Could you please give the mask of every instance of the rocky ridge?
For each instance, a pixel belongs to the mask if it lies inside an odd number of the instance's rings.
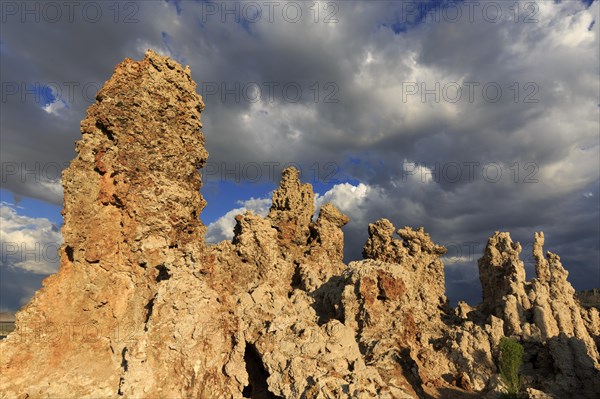
[[[445,297],[443,256],[445,248],[434,243],[423,228],[396,228],[385,218],[368,225],[369,237],[363,249],[364,260],[343,264],[343,227],[350,220],[332,204],[325,204],[314,219],[314,194],[310,184],[302,184],[295,168],[285,169],[266,218],[248,212],[237,216],[233,241],[207,246],[204,242],[205,228],[198,217],[205,203],[200,193],[201,179],[198,171],[207,159],[199,116],[204,106],[188,69],[149,50],[142,61],[124,60],[101,89],[81,125],[83,137],[77,144],[77,157],[63,175],[65,220],[60,272],[44,280],[44,286],[17,315],[16,330],[0,343],[1,397],[237,398],[496,398],[503,389],[497,370],[499,340],[511,335],[525,346],[524,381],[530,398],[597,398],[600,394],[600,320],[597,308],[582,308],[557,254],[543,253],[544,235],[535,234],[536,278],[526,282],[520,244],[512,242],[508,233],[493,234],[478,262],[484,301],[475,308],[463,303],[451,310]]]

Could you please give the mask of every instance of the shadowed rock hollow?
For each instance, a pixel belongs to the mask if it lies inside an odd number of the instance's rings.
[[[445,248],[434,243],[423,228],[396,228],[385,218],[368,225],[369,237],[363,251],[364,260],[343,264],[343,227],[350,219],[331,204],[324,205],[314,221],[314,194],[310,184],[302,184],[295,168],[284,170],[268,216],[237,215],[233,241],[207,247],[204,242],[205,228],[198,217],[205,203],[200,193],[201,179],[198,171],[207,159],[199,117],[204,106],[188,69],[149,50],[143,61],[124,60],[101,89],[81,125],[82,138],[77,144],[77,157],[64,173],[64,221],[60,272],[44,280],[44,286],[17,315],[17,328],[0,346],[1,397],[38,398],[122,397],[131,398],[274,398],[297,399],[338,398],[496,398],[503,388],[496,368],[500,337],[513,336],[526,347],[522,376],[531,398],[600,397],[600,370],[598,348],[600,321],[597,308],[581,308],[557,254],[543,254],[544,234],[535,233],[536,278],[526,282],[520,244],[512,242],[508,233],[495,233],[478,262],[484,302],[474,309],[463,302],[451,310],[445,297],[443,256]]]

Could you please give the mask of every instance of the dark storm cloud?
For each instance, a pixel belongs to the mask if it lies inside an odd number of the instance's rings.
[[[1,267],[0,270],[0,311],[6,311],[13,312],[21,308],[41,286],[42,280],[48,275],[30,273],[19,270]]]
[[[152,12],[147,8],[162,8],[158,2],[150,2],[137,12],[137,23],[123,23],[123,16],[116,24],[108,3],[92,2],[100,8],[102,17],[97,20],[93,7],[83,14],[83,2],[74,11],[71,19],[66,8],[60,7],[62,18],[57,18],[54,10],[44,8],[45,2],[2,2],[2,119],[0,127],[2,134],[2,148],[1,152],[3,167],[2,185],[16,194],[30,196],[61,203],[61,196],[51,196],[38,184],[51,174],[43,172],[45,167],[59,165],[64,168],[75,155],[73,142],[80,138],[79,123],[85,115],[85,109],[93,103],[96,91],[111,74],[116,64],[126,57],[140,58],[148,45],[160,46],[160,33],[152,26],[158,12]],[[55,114],[45,112],[30,89],[36,85],[51,87],[59,100],[67,105]],[[26,171],[36,170],[38,175],[26,175]],[[12,172],[14,162],[19,167],[17,173]],[[16,15],[8,4],[17,6]],[[34,13],[22,13],[26,8]],[[8,172],[4,167],[10,163]]]

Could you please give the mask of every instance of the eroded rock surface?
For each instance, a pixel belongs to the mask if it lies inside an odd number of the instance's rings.
[[[597,335],[599,326],[597,312],[582,308],[571,285],[567,280],[568,273],[561,263],[559,255],[549,252],[543,256],[544,233],[535,233],[533,251],[536,262],[536,277],[529,282],[525,281],[524,263],[518,258],[522,247],[512,241],[507,233],[496,233],[488,242],[484,255],[479,261],[480,274],[484,292],[482,311],[488,311],[504,321],[505,335],[517,337],[526,348],[525,364],[523,369],[527,383],[534,388],[539,388],[558,397],[568,397],[574,393],[583,398],[596,398],[600,390],[600,371],[598,348],[594,339]]]
[[[188,70],[173,61],[149,51],[143,61],[126,60],[117,66],[111,79],[105,83],[81,124],[82,139],[77,142],[77,157],[63,173],[64,199],[64,224],[62,231],[65,243],[60,250],[60,272],[44,280],[44,287],[17,315],[18,334],[2,344],[2,390],[31,397],[47,396],[52,397],[112,396],[129,392],[142,392],[145,386],[131,387],[138,382],[138,362],[144,361],[146,369],[184,366],[185,356],[180,352],[154,349],[147,360],[139,345],[154,345],[162,338],[152,333],[155,320],[159,319],[165,286],[179,280],[186,280],[191,272],[201,273],[204,227],[198,217],[205,203],[199,192],[201,180],[197,170],[207,158],[199,123],[203,104]],[[169,376],[160,373],[142,378],[158,388],[164,380],[166,390],[190,378],[191,369]],[[181,325],[179,309],[166,324],[174,333]],[[184,342],[172,339],[180,349]],[[166,349],[167,343],[163,341],[159,347]]]
[[[233,240],[206,247],[200,213],[203,207],[199,169],[207,159],[199,115],[204,106],[188,69],[149,50],[143,61],[124,60],[105,84],[82,124],[83,137],[77,144],[78,155],[63,175],[65,194],[61,268],[17,315],[17,328],[1,346],[2,397],[89,397],[242,399],[247,398],[321,399],[330,398],[454,398],[495,397],[503,390],[497,368],[499,339],[512,335],[525,346],[524,379],[530,398],[597,398],[600,391],[598,340],[600,329],[598,310],[581,308],[557,254],[543,254],[544,234],[535,234],[536,279],[526,281],[519,243],[513,243],[508,233],[497,233],[491,237],[479,263],[484,302],[475,308],[464,303],[450,310],[445,296],[443,255],[446,248],[434,243],[423,228],[395,228],[389,220],[381,219],[368,226],[369,236],[363,250],[364,260],[343,264],[343,227],[350,220],[332,204],[324,204],[315,219],[314,194],[310,184],[302,184],[295,168],[284,170],[268,216],[237,215]]]

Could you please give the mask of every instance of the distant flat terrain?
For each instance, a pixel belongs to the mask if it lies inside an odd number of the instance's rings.
[[[600,288],[596,288],[594,289],[582,291],[578,291],[576,294],[582,306],[586,308],[595,307],[600,309]]]
[[[5,339],[8,334],[14,330],[15,326],[15,314],[7,312],[0,312],[0,339]]]

